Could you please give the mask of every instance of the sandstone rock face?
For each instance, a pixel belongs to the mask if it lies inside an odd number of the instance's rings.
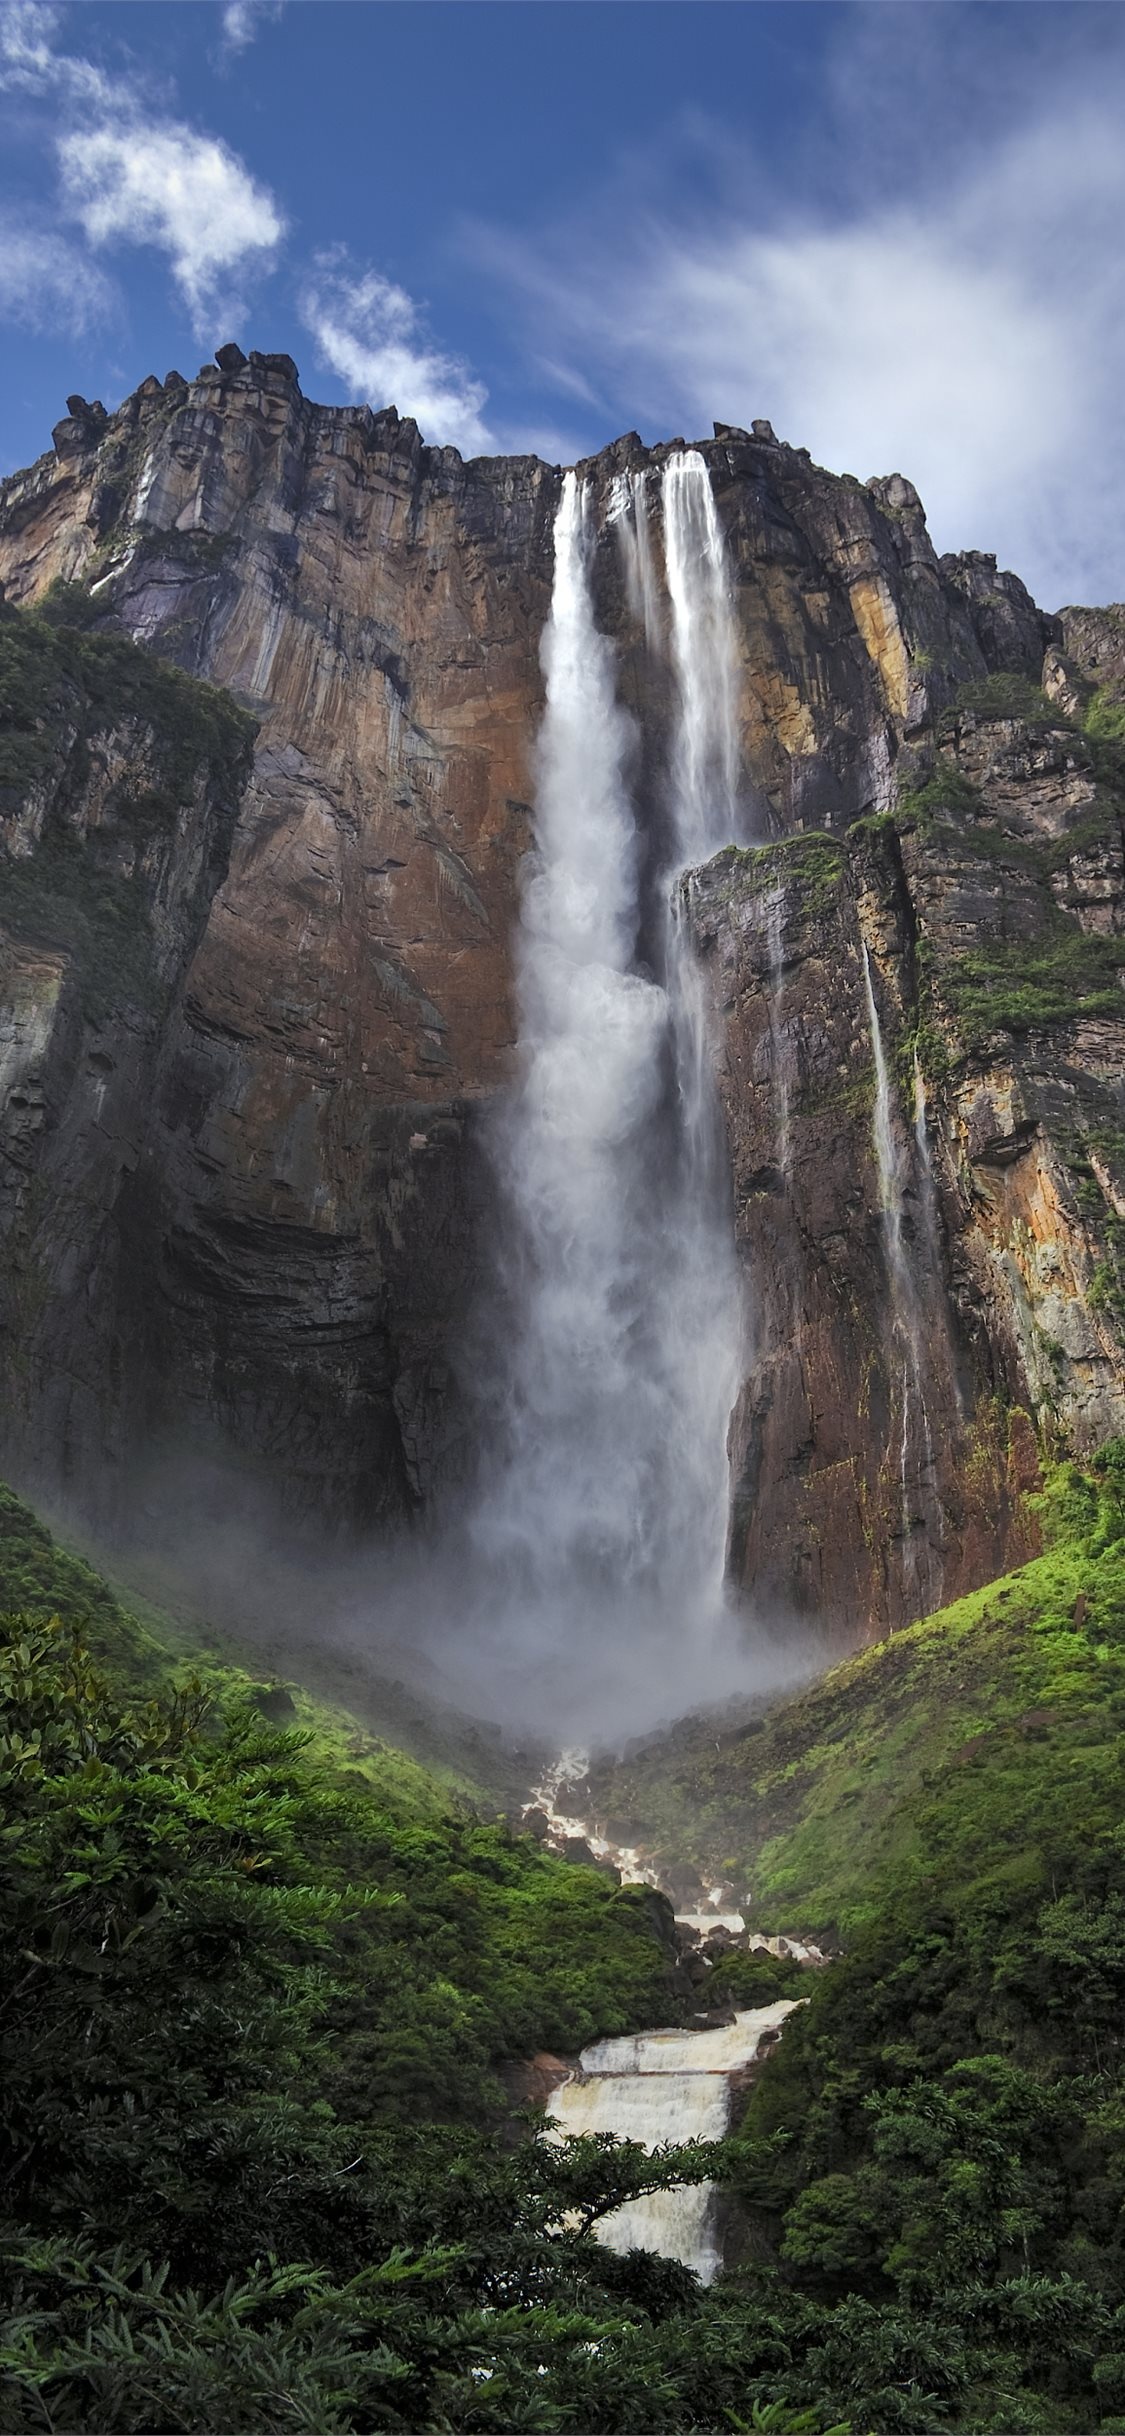
[[[149,381],[110,418],[76,400],[40,464],[0,486],[0,574],[10,600],[32,605],[60,580],[87,591],[98,623],[229,689],[260,726],[228,868],[160,1022],[160,1055],[140,1102],[126,1225],[135,1291],[116,1389],[107,1364],[90,1453],[128,1445],[134,1382],[144,1373],[144,1431],[250,1463],[320,1517],[354,1525],[444,1507],[472,1459],[466,1335],[494,1223],[480,1121],[513,1061],[510,941],[529,826],[559,471],[531,459],[460,461],[392,413],[310,406],[287,359],[227,351],[193,383]],[[1116,944],[1124,920],[1113,772],[1083,722],[1113,683],[1112,634],[1040,615],[1021,585],[981,554],[938,560],[910,483],[832,478],[761,425],[703,443],[728,547],[736,608],[746,831],[771,845],[717,861],[693,883],[694,922],[709,976],[755,1342],[734,1427],[733,1570],[778,1606],[831,1611],[851,1639],[979,1578],[1022,1547],[1015,1496],[1033,1458],[1031,1424],[1008,1426],[1012,1402],[1087,1446],[1125,1422],[1115,1283],[1121,1054]],[[665,454],[628,435],[585,468],[599,507],[597,614],[618,645],[620,693],[637,717],[636,801],[653,873],[660,871],[669,694],[655,479]],[[861,945],[865,943],[894,1086],[920,1370],[911,1385],[905,1489],[902,1477],[902,1335],[887,1330],[887,1222],[872,1150],[873,1062]],[[615,504],[636,476],[648,477],[658,605],[648,636]],[[38,1038],[55,986],[44,946],[10,1002]],[[925,1153],[914,1136],[914,1050],[929,1098]],[[1015,1003],[1027,957],[1042,965],[1031,1001]]]
[[[733,1156],[738,1234],[752,1288],[755,1346],[734,1427],[734,1570],[762,1601],[827,1617],[854,1636],[876,1612],[893,1623],[977,1584],[1030,1547],[1018,1495],[1036,1476],[1032,1413],[1046,1439],[1089,1453],[1124,1429],[1125,1067],[1123,799],[1115,760],[1037,694],[985,685],[899,763],[924,783],[902,784],[894,813],[860,820],[843,838],[810,837],[719,858],[691,883],[693,917],[723,1040],[721,1081]],[[875,1134],[876,1067],[864,954],[890,1079],[907,1283],[897,1286]],[[786,1482],[779,1528],[775,1483]]]
[[[56,454],[5,489],[0,556],[10,599],[38,599],[54,578],[83,578],[109,623],[231,690],[261,723],[255,768],[231,858],[168,1048],[161,1101],[137,1193],[147,1198],[147,1341],[181,1445],[260,1460],[317,1514],[362,1521],[409,1510],[426,1491],[448,1435],[450,1345],[475,1255],[471,1104],[496,1083],[512,1041],[507,961],[518,859],[527,839],[528,749],[539,711],[538,641],[549,593],[555,477],[545,466],[498,462],[466,470],[452,451],[423,451],[414,426],[365,412],[321,412],[302,400],[288,359],[254,358],[242,371],[211,370],[190,387],[149,383],[103,428],[72,420],[56,430]]]

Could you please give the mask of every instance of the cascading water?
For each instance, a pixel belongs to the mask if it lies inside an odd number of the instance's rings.
[[[707,467],[698,450],[675,453],[665,465],[662,482],[666,575],[672,618],[672,652],[679,690],[679,714],[673,754],[673,806],[676,848],[683,866],[700,862],[736,836],[739,767],[736,658],[729,586],[723,543]]]
[[[659,979],[635,969],[642,894],[640,849],[627,785],[634,730],[615,698],[613,648],[596,627],[590,577],[595,539],[590,497],[572,473],[566,475],[556,523],[553,601],[543,649],[547,700],[538,749],[535,862],[525,890],[517,946],[521,1078],[491,1142],[503,1204],[509,1307],[491,1456],[471,1526],[508,1656],[545,1686],[562,1730],[603,1725],[606,1708],[640,1726],[686,1700],[712,1697],[733,1677],[733,1654],[725,1651],[726,1429],[740,1370],[739,1296],[718,1115],[707,1058],[702,990],[678,903],[666,918]],[[730,622],[717,521],[704,460],[690,452],[667,467],[664,494],[677,701],[669,800],[673,855],[664,893],[671,899],[684,867],[732,835],[737,771]]]
[[[647,475],[643,469],[630,475],[620,474],[613,479],[607,510],[607,520],[615,532],[624,567],[628,604],[633,618],[643,630],[648,649],[655,653],[660,647],[662,635],[659,588],[650,532]]]
[[[901,1350],[900,1423],[898,1459],[903,1555],[903,1587],[909,1601],[934,1594],[933,1558],[927,1541],[924,1579],[920,1579],[916,1531],[917,1521],[935,1523],[939,1542],[944,1520],[936,1493],[933,1443],[924,1389],[924,1330],[904,1235],[906,1170],[899,1136],[868,948],[863,942],[862,958],[866,1003],[876,1082],[872,1127],[891,1294],[891,1340]],[[912,1447],[917,1445],[918,1461],[912,1466]],[[940,1596],[940,1563],[935,1593]],[[916,1086],[921,1073],[915,1061]]]
[[[728,1483],[726,1433],[741,1366],[740,1301],[722,1136],[709,1059],[703,991],[688,931],[684,873],[736,835],[738,758],[733,627],[721,538],[706,466],[698,452],[681,452],[665,468],[662,492],[675,702],[658,919],[647,922],[656,978],[636,968],[646,879],[627,787],[632,731],[615,698],[613,655],[593,616],[591,500],[573,473],[566,475],[556,524],[554,594],[543,654],[548,693],[539,749],[535,863],[524,896],[517,957],[521,1077],[492,1143],[515,1265],[498,1447],[473,1520],[476,1546],[525,1668],[549,1680],[561,1731],[626,1719],[634,1730],[687,1699],[700,1702],[745,1677],[745,1661],[723,1636]],[[551,2102],[559,2134],[603,2129],[652,2147],[726,2130],[734,2071],[749,2064],[791,2007],[782,2003],[712,2035],[668,2034],[599,2046]],[[713,2276],[719,2263],[712,2189],[664,2193],[619,2211],[598,2232],[613,2248],[651,2247]],[[633,604],[651,649],[660,636],[643,476],[610,498]],[[578,1761],[572,1753],[543,1784],[552,1808]]]
[[[732,2023],[709,2032],[664,2031],[598,2042],[581,2053],[578,2073],[557,2088],[547,2110],[563,2136],[607,2132],[635,2141],[650,2152],[667,2142],[720,2139],[729,2126],[734,2075],[747,2070],[767,2052],[795,2004],[781,1999],[772,2006],[736,2014]],[[681,2185],[625,2204],[597,2223],[596,2238],[618,2254],[638,2247],[680,2260],[709,2284],[721,2266],[715,2184]]]

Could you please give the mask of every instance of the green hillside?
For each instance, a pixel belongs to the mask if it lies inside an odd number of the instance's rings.
[[[705,1875],[734,1879],[755,1926],[845,1939],[880,1916],[889,1894],[925,1884],[934,1868],[1018,1870],[1028,1849],[1049,1841],[1053,1816],[1080,1817],[1099,1835],[1125,1814],[1125,1768],[1118,1749],[1125,1709],[1125,1447],[1114,1445],[1089,1472],[1061,1467],[1037,1503],[1046,1548],[1033,1562],[836,1667],[801,1695],[730,1731],[711,1718],[692,1721],[596,1773],[597,1807],[627,1820],[656,1857],[692,1861]]]
[[[498,2077],[507,2058],[666,2015],[675,2006],[658,1906],[550,1858],[473,1807],[463,1784],[392,1751],[331,1706],[264,1683],[212,1655],[201,1679],[82,1562],[63,1554],[18,1500],[2,1506],[0,1591],[26,1610],[4,1628],[0,1920],[9,1970],[0,2012],[8,2313],[0,2318],[0,2429],[342,2430],[811,2431],[1123,2436],[1125,2404],[1125,1448],[1112,1446],[1092,1471],[1060,1470],[1041,1503],[1046,1552],[1020,1572],[872,1650],[714,1748],[714,1727],[684,1730],[605,1775],[618,1814],[629,1799],[673,1854],[748,1876],[762,1922],[831,1936],[840,1957],[813,1975],[735,2135],[720,2147],[655,2158],[598,2140],[563,2154],[512,2134]],[[623,2193],[718,2173],[741,2229],[741,2262],[710,2294],[668,2261],[600,2251],[589,2227]],[[714,1976],[727,1996],[749,1998],[757,1967],[742,1960]]]

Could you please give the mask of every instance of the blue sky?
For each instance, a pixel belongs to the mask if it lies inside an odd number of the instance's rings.
[[[531,448],[565,462],[635,425],[652,440],[760,415],[836,470],[908,473],[921,490],[939,548],[991,548],[1050,604],[1125,596],[1125,12],[1115,2],[962,0],[634,0],[91,0],[66,8],[0,0],[0,466],[11,468],[40,453],[71,389],[114,403],[149,371],[192,370],[226,338],[294,354],[308,395],[390,402],[466,452]]]

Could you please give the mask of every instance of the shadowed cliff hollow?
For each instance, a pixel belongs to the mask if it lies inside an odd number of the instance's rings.
[[[196,758],[164,785],[163,845],[112,846],[120,771],[135,796],[162,738],[160,707],[111,698],[68,662],[69,706],[12,711],[15,732],[74,735],[52,756],[4,769],[3,1032],[5,1463],[113,1507],[113,1470],[160,1446],[247,1464],[315,1516],[353,1526],[445,1510],[472,1458],[469,1333],[491,1221],[479,1116],[513,1069],[512,942],[538,724],[560,472],[531,459],[462,461],[389,412],[309,405],[288,359],[226,350],[195,382],[149,380],[112,418],[76,399],[39,464],[0,486],[0,572],[9,602],[72,618],[79,586],[85,654],[135,643],[229,694],[259,725],[248,784],[244,721],[212,747],[201,690]],[[1124,622],[1121,611],[1046,616],[984,555],[937,559],[910,483],[831,477],[759,425],[702,442],[733,580],[744,827],[761,845],[717,856],[687,888],[707,984],[752,1324],[733,1427],[732,1571],[770,1609],[824,1615],[848,1639],[959,1594],[1030,1551],[1017,1497],[1036,1469],[1035,1425],[1088,1450],[1125,1426]],[[599,624],[617,643],[618,694],[637,719],[636,805],[658,869],[669,717],[662,542],[650,473],[669,456],[629,435],[584,468],[599,517],[593,579]],[[162,948],[157,992],[109,951],[109,981],[90,987],[90,943],[58,927],[57,858],[110,852]],[[648,532],[650,590],[639,581],[638,516]],[[113,1078],[112,1122],[90,1077]],[[138,658],[184,704],[191,689]]]

